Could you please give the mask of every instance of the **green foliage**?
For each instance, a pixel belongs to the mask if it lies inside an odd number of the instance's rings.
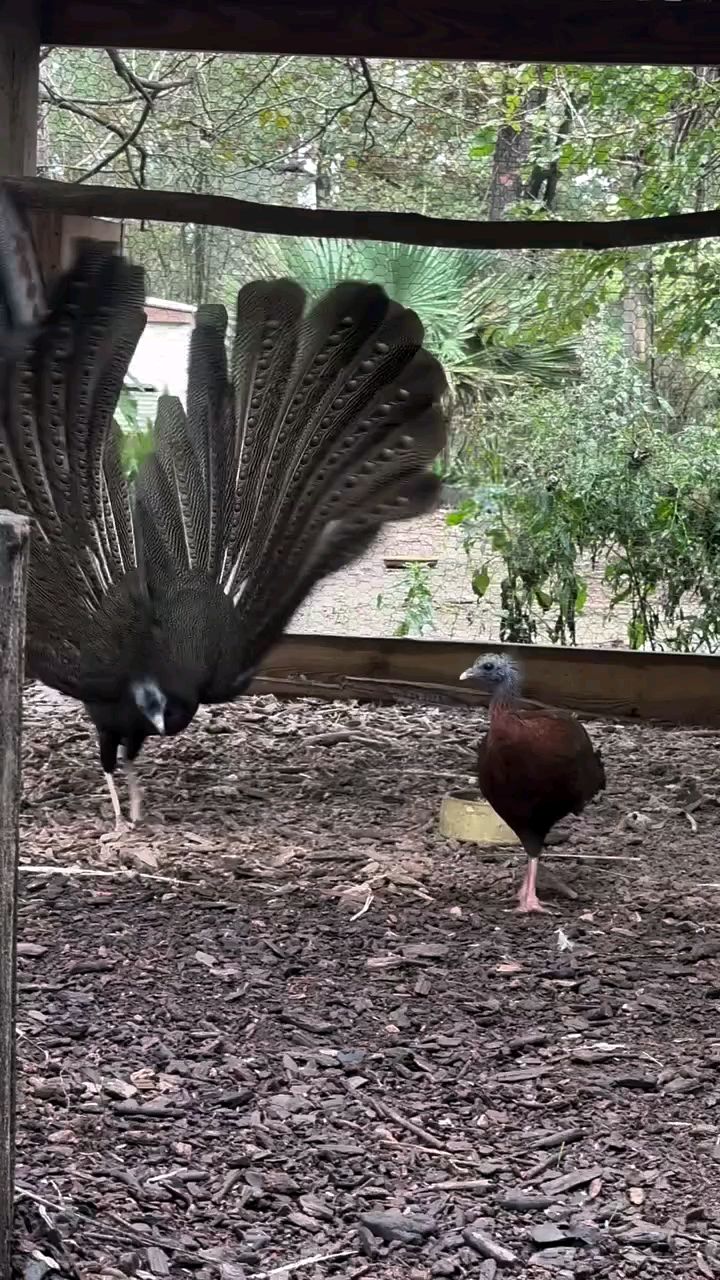
[[[478,599],[483,599],[490,584],[490,573],[487,565],[483,565],[482,567],[474,571],[471,578],[471,585],[473,592]]]
[[[577,619],[587,602],[586,566],[603,563],[612,606],[626,611],[629,647],[716,651],[720,647],[720,433],[717,425],[691,425],[675,432],[672,416],[660,409],[627,361],[590,342],[586,346],[586,379],[559,395],[553,391],[517,394],[507,406],[504,438],[487,438],[479,483],[502,472],[503,481],[489,502],[486,486],[447,518],[464,529],[471,559],[476,548],[489,546],[494,557],[490,569],[483,564],[480,581],[500,577],[502,606],[501,637],[509,641],[531,642],[537,639],[574,643]]]
[[[404,571],[402,586],[403,593],[399,602],[387,600],[382,594],[378,595],[376,603],[379,609],[392,609],[394,613],[401,616],[394,632],[396,637],[422,636],[426,630],[432,629],[434,621],[434,610],[430,567],[422,564],[409,564]]]
[[[128,387],[123,387],[115,414],[115,420],[121,432],[120,444],[122,468],[131,482],[143,460],[153,449],[152,425],[147,422],[143,424],[139,423],[137,403]]]
[[[129,480],[132,481],[145,458],[153,451],[153,434],[151,425],[123,431],[121,439],[121,459],[124,471]]]
[[[487,217],[499,184],[504,191],[502,217],[614,219],[713,207],[720,201],[720,72],[714,67],[543,66],[288,57],[236,57],[219,55],[52,49],[42,63],[41,171],[45,176],[230,194],[248,199],[311,207],[398,209],[449,217]],[[576,253],[514,255],[512,293],[527,304],[521,321],[525,340],[533,344],[532,325],[546,344],[569,339],[620,290],[637,254]],[[127,228],[131,253],[148,267],[152,293],[198,302],[222,295],[252,251],[252,238],[218,228],[152,226]],[[714,241],[697,246],[665,245],[652,253],[657,289],[657,349],[691,349],[718,325],[720,253]],[[492,277],[508,272],[509,256],[494,254]],[[509,157],[502,154],[509,129],[514,142]]]
[[[394,633],[398,638],[413,635],[421,636],[428,629],[432,627],[434,615],[432,593],[430,583],[430,569],[425,565],[409,565],[405,572],[405,593],[401,604],[402,618]]]
[[[237,283],[255,272],[296,275],[314,294],[347,275],[380,281],[395,298],[416,309],[457,393],[451,449],[437,470],[466,496],[449,518],[463,533],[477,599],[500,577],[505,637],[573,640],[587,597],[587,566],[602,562],[615,609],[626,611],[629,644],[717,649],[717,530],[720,411],[720,247],[716,240],[605,252],[463,253],[382,245],[273,241],[211,227],[153,225],[128,227],[128,250],[147,269],[150,293],[192,302],[220,299],[232,304]],[[610,67],[257,57],[51,49],[41,65],[41,173],[50,177],[225,194],[309,208],[388,209],[459,218],[614,219],[714,208],[720,201],[720,71],[715,67]],[[420,633],[432,617],[430,577],[412,570],[404,587],[403,626]],[[120,407],[126,466],[132,475],[150,442],[125,399]]]

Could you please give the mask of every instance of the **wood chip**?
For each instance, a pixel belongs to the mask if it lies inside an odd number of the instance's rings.
[[[548,1194],[555,1196],[587,1186],[595,1179],[601,1177],[604,1172],[603,1166],[594,1166],[589,1168],[574,1171],[556,1178],[550,1179],[543,1182],[543,1187]]]
[[[532,1150],[551,1150],[581,1140],[585,1135],[586,1131],[579,1128],[569,1128],[542,1137],[530,1144]]]
[[[155,1276],[167,1277],[171,1275],[168,1255],[160,1248],[156,1246],[152,1246],[147,1249],[147,1259],[150,1270]]]
[[[512,1265],[518,1261],[517,1256],[511,1251],[502,1246],[485,1232],[473,1227],[468,1227],[463,1230],[463,1238],[468,1246],[481,1256],[492,1260],[500,1265]]]

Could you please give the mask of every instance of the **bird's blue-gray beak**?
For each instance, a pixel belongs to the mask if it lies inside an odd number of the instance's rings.
[[[460,674],[459,679],[460,681],[464,681],[472,677],[474,673],[474,668],[468,668]]]

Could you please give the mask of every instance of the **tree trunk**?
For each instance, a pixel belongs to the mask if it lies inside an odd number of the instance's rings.
[[[493,160],[492,173],[488,201],[488,218],[493,221],[502,220],[508,207],[516,203],[528,194],[523,170],[529,162],[532,142],[531,116],[545,100],[548,91],[544,85],[538,84],[527,91],[522,107],[515,121],[501,125],[498,132]],[[542,73],[542,68],[538,68],[538,75]]]

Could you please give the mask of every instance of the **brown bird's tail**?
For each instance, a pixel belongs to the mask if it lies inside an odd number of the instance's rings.
[[[416,314],[391,301],[378,285],[348,282],[335,287],[307,314],[303,288],[289,280],[250,283],[240,291],[229,369],[225,349],[227,318],[223,307],[200,307],[192,341],[186,411],[178,400],[165,397],[159,407],[155,452],[140,471],[137,487],[138,514],[150,580],[160,585],[171,577],[211,578],[226,598],[223,626],[234,633],[224,646],[228,659],[206,692],[207,701],[230,696],[234,678],[253,666],[279,635],[316,582],[363,554],[385,523],[421,514],[436,504],[440,482],[430,469],[446,440],[445,378],[440,364],[423,347],[423,328]]]

